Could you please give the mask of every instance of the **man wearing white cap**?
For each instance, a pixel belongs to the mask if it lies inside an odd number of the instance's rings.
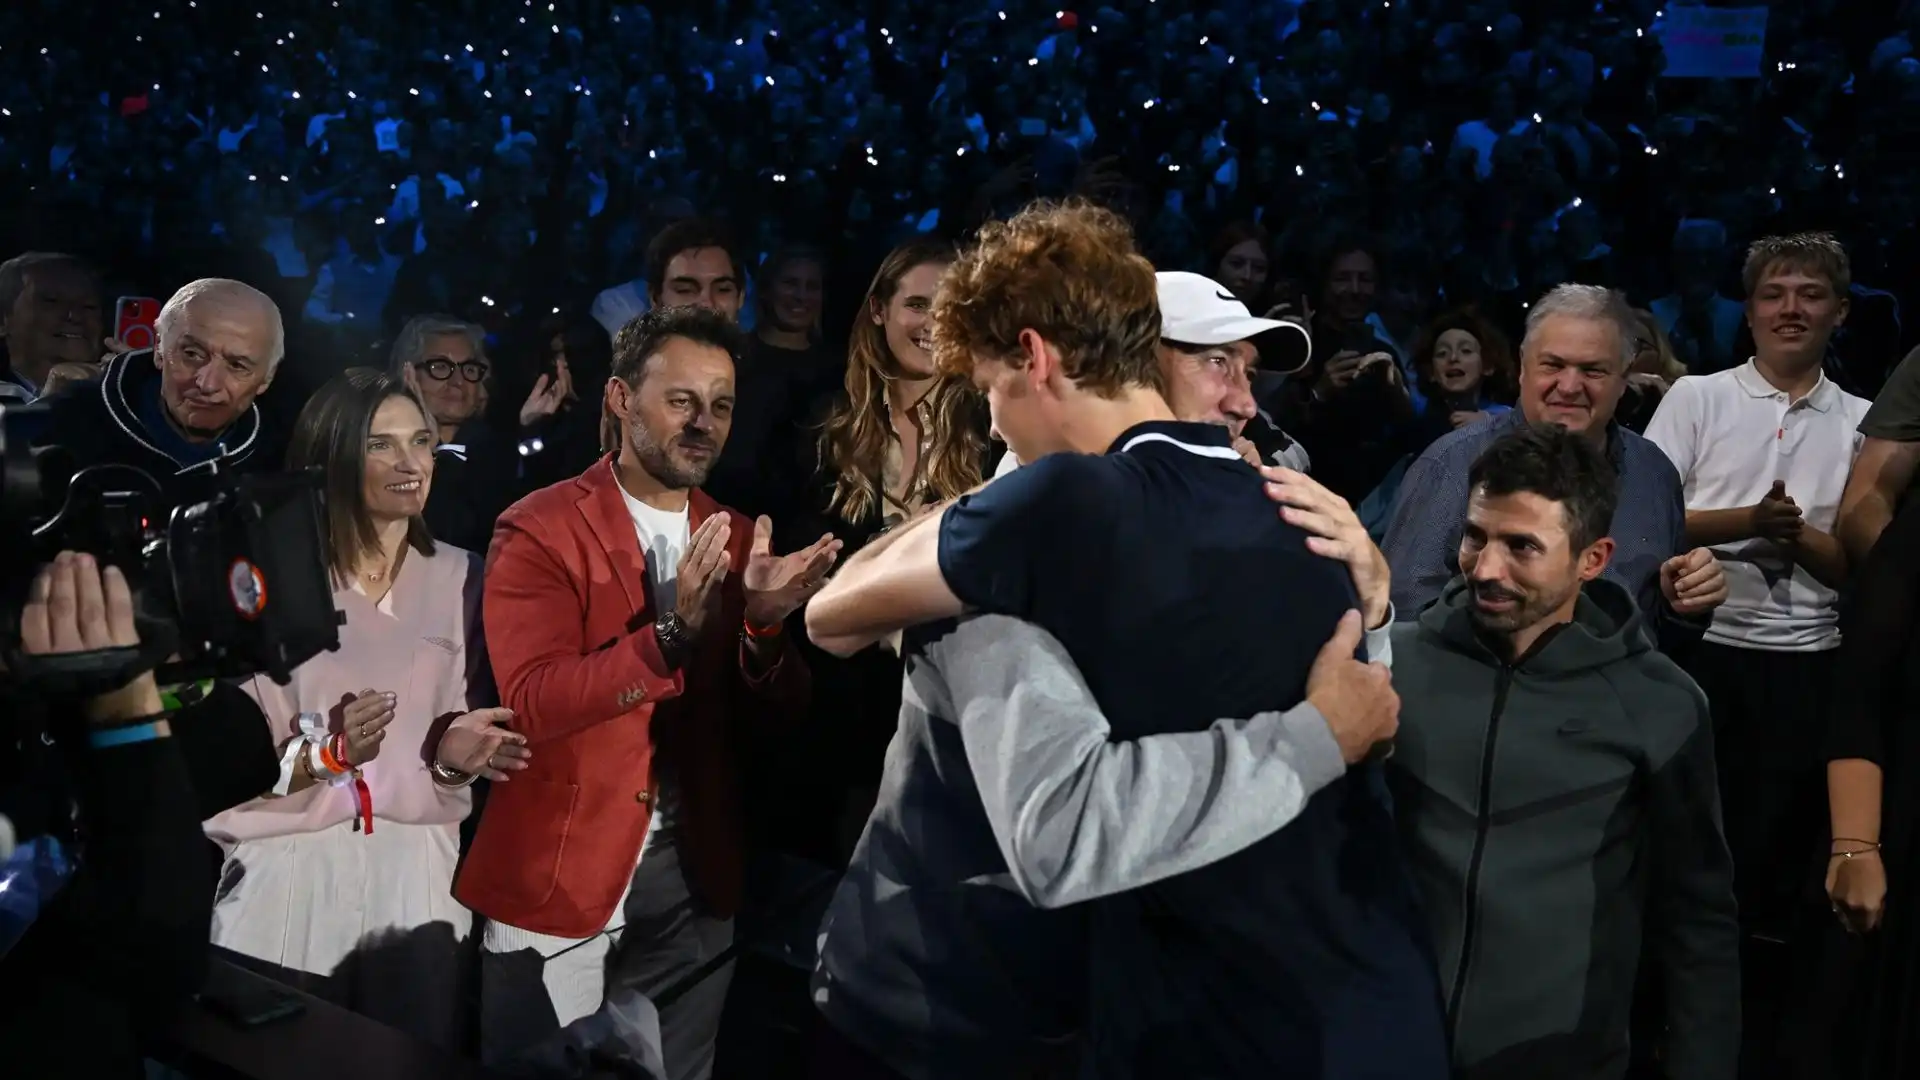
[[[1252,372],[1261,368],[1284,376],[1300,369],[1312,354],[1308,330],[1296,322],[1256,317],[1226,287],[1203,275],[1175,271],[1156,274],[1163,333],[1156,353],[1165,378],[1166,401],[1181,421],[1223,425],[1234,436],[1234,446],[1252,465],[1272,464],[1306,472],[1310,463],[1306,451],[1259,410],[1251,390]],[[1022,464],[1010,451],[1003,456],[995,476],[1004,475]],[[1273,438],[1250,439],[1250,425],[1257,425]]]

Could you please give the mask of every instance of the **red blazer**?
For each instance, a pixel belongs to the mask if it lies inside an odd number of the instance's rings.
[[[518,928],[575,939],[602,931],[635,870],[657,792],[655,753],[674,760],[679,780],[676,838],[691,893],[714,915],[729,917],[739,904],[743,876],[742,827],[732,743],[737,725],[754,713],[797,711],[807,698],[810,676],[790,641],[775,665],[757,683],[744,675],[743,598],[740,583],[753,533],[753,522],[695,490],[690,495],[690,529],[715,512],[733,516],[721,610],[682,672],[669,672],[654,636],[644,555],[611,465],[606,457],[578,477],[541,489],[512,506],[498,521],[487,561],[483,610],[488,652],[501,697],[533,751],[530,767],[491,789],[473,843],[456,879],[455,897],[475,911]]]

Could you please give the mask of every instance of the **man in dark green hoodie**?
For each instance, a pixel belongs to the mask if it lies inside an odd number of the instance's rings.
[[[1630,594],[1603,574],[1611,555],[1617,479],[1601,451],[1560,427],[1521,427],[1490,446],[1472,466],[1457,577],[1417,622],[1396,625],[1394,682],[1403,702],[1397,746],[1388,766],[1400,829],[1433,931],[1455,1067],[1462,1080],[1609,1080],[1626,1075],[1636,966],[1643,956],[1659,967],[1666,993],[1666,1075],[1691,1080],[1733,1080],[1739,1048],[1738,931],[1730,860],[1720,821],[1707,701],[1689,677],[1656,649]]]

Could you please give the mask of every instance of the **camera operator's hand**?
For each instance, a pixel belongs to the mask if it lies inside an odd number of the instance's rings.
[[[117,567],[99,568],[93,556],[63,551],[35,577],[21,619],[22,650],[28,655],[45,656],[138,646],[131,589]],[[164,710],[151,672],[145,672],[118,690],[93,698],[87,704],[87,717],[97,724],[115,724],[159,714]]]

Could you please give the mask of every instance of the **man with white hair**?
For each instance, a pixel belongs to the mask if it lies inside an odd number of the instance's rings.
[[[164,304],[156,322],[156,347],[124,353],[108,363],[98,380],[73,386],[55,396],[43,442],[58,444],[71,453],[75,468],[115,463],[140,469],[157,479],[170,507],[196,502],[212,494],[214,477],[237,471],[278,469],[281,459],[279,440],[271,438],[255,400],[269,387],[284,353],[284,330],[279,310],[265,294],[239,281],[201,278],[180,289]]]
[[[1698,640],[1712,612],[1728,595],[1724,572],[1709,548],[1686,545],[1686,515],[1679,473],[1658,446],[1613,421],[1635,347],[1634,317],[1619,296],[1600,286],[1559,284],[1531,308],[1521,349],[1520,404],[1511,412],[1453,432],[1435,442],[1407,470],[1383,548],[1393,574],[1392,601],[1399,620],[1414,620],[1458,572],[1457,555],[1469,490],[1468,474],[1474,460],[1503,434],[1529,424],[1553,423],[1585,437],[1606,454],[1619,478],[1620,493],[1610,532],[1618,547],[1604,574],[1628,589],[1667,648]]]

